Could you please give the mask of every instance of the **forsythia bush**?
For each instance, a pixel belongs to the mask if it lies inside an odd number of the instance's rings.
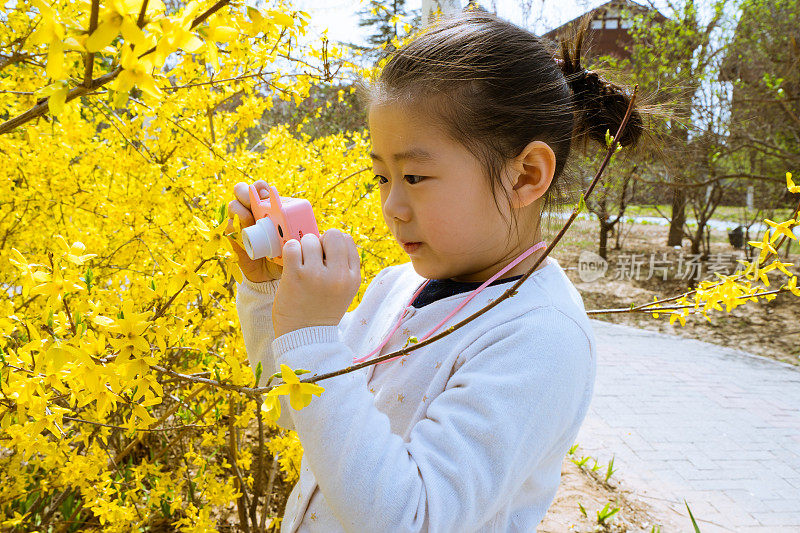
[[[268,180],[282,195],[308,198],[314,205],[321,232],[334,226],[352,234],[361,248],[364,284],[352,306],[356,306],[368,281],[378,270],[401,259],[402,251],[384,230],[367,155],[368,140],[357,131],[312,140],[282,125],[263,130],[258,121],[272,107],[274,95],[298,104],[316,81],[328,81],[329,65],[310,61],[323,56],[317,46],[305,50],[299,42],[309,17],[282,3],[256,9],[232,2],[194,3],[169,16],[160,0],[96,2],[31,0],[0,8],[0,96],[0,199],[0,429],[0,529],[75,531],[93,527],[119,531],[165,527],[189,531],[213,530],[226,509],[240,512],[237,520],[265,524],[254,510],[268,499],[269,453],[277,457],[286,482],[294,482],[302,450],[295,434],[282,434],[247,395],[202,383],[204,377],[237,387],[254,385],[236,316],[234,280],[242,277],[223,231],[228,225],[226,209],[236,181]],[[340,51],[323,43],[325,61],[342,61]],[[247,439],[242,428],[253,427],[258,418],[259,437]],[[16,124],[13,120],[44,106],[44,110]],[[304,75],[294,73],[298,59],[303,57]],[[197,380],[175,379],[174,371]]]

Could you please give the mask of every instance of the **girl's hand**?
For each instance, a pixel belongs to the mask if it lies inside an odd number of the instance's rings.
[[[263,258],[252,260],[240,245],[232,241],[231,243],[238,256],[238,263],[243,275],[253,282],[259,282],[272,281],[281,278],[283,266]],[[228,204],[228,215],[230,219],[226,232],[234,231],[233,216],[239,216],[242,228],[248,227],[256,223],[251,210],[249,195],[249,185],[244,182],[239,182],[234,187],[234,193],[237,198]],[[269,185],[263,180],[257,180],[254,184],[261,198],[267,198],[269,194]]]
[[[283,253],[284,271],[273,304],[272,316],[275,336],[279,336],[304,327],[338,325],[361,285],[360,259],[353,237],[336,229],[329,229],[319,238],[313,234],[304,234],[300,242],[293,238],[284,244]]]

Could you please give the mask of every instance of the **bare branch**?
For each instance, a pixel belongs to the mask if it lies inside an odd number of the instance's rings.
[[[1,124],[0,125],[0,135],[10,132],[17,127],[45,114],[48,109],[48,104],[49,98],[44,98],[33,107],[21,114]],[[88,86],[85,85],[76,87],[70,90],[66,98],[66,102],[73,100],[114,80],[122,71],[122,67],[118,67],[110,72],[98,78],[91,81]],[[200,24],[217,11],[229,3],[232,0],[220,0],[202,14],[195,18],[190,28],[193,29]],[[138,56],[140,58],[156,51],[155,46]],[[146,7],[146,0],[143,6]]]
[[[94,53],[88,52],[85,58],[85,70],[83,86],[90,89],[92,82],[94,58]],[[92,0],[88,35],[90,36],[96,30],[99,13],[99,0]]]

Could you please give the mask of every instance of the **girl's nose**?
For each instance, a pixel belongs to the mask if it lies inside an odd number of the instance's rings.
[[[383,202],[383,211],[385,219],[396,219],[404,221],[410,220],[411,212],[407,197],[401,186],[396,186],[390,185],[391,190],[386,195]]]

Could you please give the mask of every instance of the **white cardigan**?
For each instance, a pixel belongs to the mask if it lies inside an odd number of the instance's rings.
[[[287,501],[281,532],[291,532],[528,532],[535,531],[557,493],[562,462],[586,414],[594,389],[596,354],[594,335],[580,296],[555,259],[551,257],[518,288],[518,293],[445,338],[392,361],[318,382],[326,390],[301,411],[293,411],[284,395],[279,426],[296,430],[304,449],[299,480]],[[344,316],[339,325],[302,328],[275,339],[271,319],[272,301],[280,281],[238,284],[236,304],[250,365],[263,364],[262,384],[285,363],[294,369],[303,368],[318,374],[350,366],[354,357],[372,352],[394,325],[405,304],[425,280],[407,263],[384,268],[367,288],[359,306]],[[380,355],[402,348],[409,336],[422,337],[470,294],[466,291],[411,310]],[[474,313],[512,286],[514,281],[486,287],[436,333]]]

